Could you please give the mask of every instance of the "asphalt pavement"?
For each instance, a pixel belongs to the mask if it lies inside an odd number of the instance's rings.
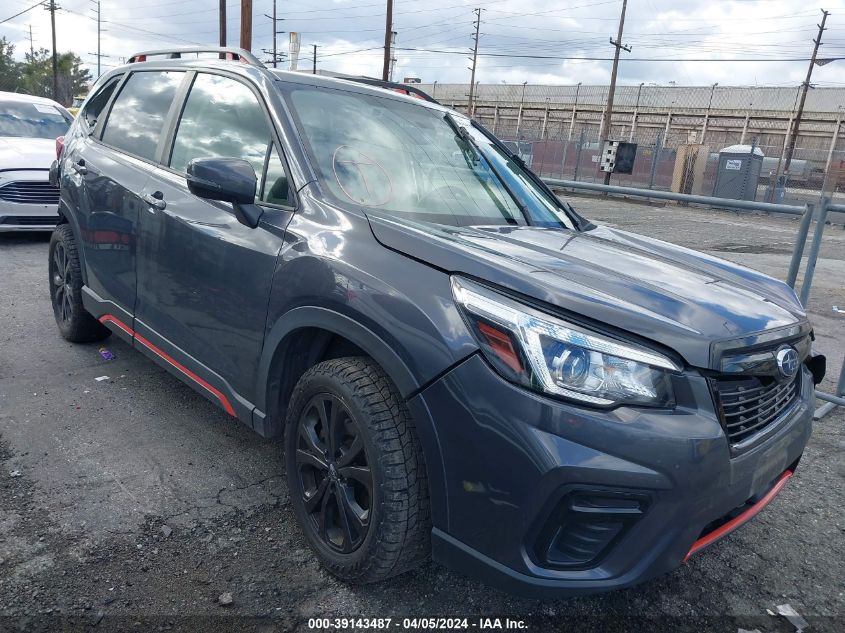
[[[767,613],[788,603],[817,630],[845,631],[845,413],[841,408],[818,423],[797,473],[773,503],[748,525],[697,555],[673,573],[631,589],[590,597],[548,601],[524,599],[503,594],[433,563],[383,584],[363,587],[346,586],[322,570],[310,553],[290,511],[279,442],[258,437],[142,355],[114,337],[100,344],[72,345],[58,336],[49,302],[46,267],[48,236],[0,236],[0,630],[60,630],[62,626],[79,626],[78,630],[219,630],[262,631],[313,630],[308,618],[392,617],[392,631],[407,617],[468,617],[467,626],[479,630],[484,618],[508,618],[533,630],[725,630],[794,631],[787,619]],[[574,206],[593,220],[696,248],[784,278],[797,223],[793,220],[675,207],[657,207],[593,198],[577,198]],[[818,333],[817,347],[839,365],[845,352],[845,316],[832,311],[833,304],[845,309],[845,230],[828,226],[809,309]],[[115,356],[104,360],[102,346]]]

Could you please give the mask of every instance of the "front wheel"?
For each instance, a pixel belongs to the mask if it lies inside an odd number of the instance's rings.
[[[60,224],[54,229],[49,246],[49,279],[50,297],[57,326],[62,336],[72,342],[88,342],[101,340],[109,336],[110,331],[85,310],[82,301],[82,277],[76,242],[69,224]]]
[[[358,583],[376,582],[408,570],[427,558],[430,551],[429,501],[425,467],[416,430],[405,405],[392,383],[380,367],[370,359],[356,357],[330,360],[312,367],[299,381],[291,399],[286,422],[285,453],[287,477],[293,509],[310,545],[326,568],[341,579]]]

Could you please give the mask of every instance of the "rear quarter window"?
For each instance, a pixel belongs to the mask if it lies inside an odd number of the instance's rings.
[[[157,146],[163,133],[166,118],[177,91],[184,77],[184,71],[144,71],[133,73],[128,79],[115,100],[107,119],[102,137],[103,142],[133,155],[149,160],[155,160]]]

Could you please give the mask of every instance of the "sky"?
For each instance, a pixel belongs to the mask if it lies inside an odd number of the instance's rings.
[[[394,0],[394,29],[396,33],[394,80],[417,76],[425,82],[468,83],[475,7],[483,8],[476,80],[482,83],[600,85],[609,83],[613,48],[608,39],[616,36],[623,0],[426,0]],[[820,8],[803,0],[629,0],[623,42],[631,51],[621,53],[619,84],[734,85],[790,86],[803,82],[821,14]],[[358,75],[382,76],[386,0],[277,0],[279,52],[288,52],[288,31],[300,33],[300,68],[311,68],[312,45],[317,44],[317,68]],[[217,43],[218,0],[167,1],[163,0],[101,0],[103,72],[121,64],[123,59],[143,49]],[[96,76],[97,39],[96,2],[91,0],[61,0],[56,14],[57,50],[77,52]],[[0,36],[14,43],[19,60],[30,47],[30,25],[35,48],[51,48],[50,12],[39,6],[16,17],[9,17],[34,5],[36,0],[4,0],[0,9]],[[821,0],[830,12],[819,57],[845,57],[845,0]],[[271,19],[273,0],[253,0],[253,51],[262,59],[269,59],[273,29]],[[844,59],[814,69],[813,84],[824,86],[845,86]],[[240,1],[227,0],[229,45],[239,42]]]

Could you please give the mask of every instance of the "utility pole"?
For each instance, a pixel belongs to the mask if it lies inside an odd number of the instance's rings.
[[[476,16],[474,22],[475,30],[473,36],[474,41],[473,50],[473,55],[471,59],[472,65],[469,69],[471,70],[471,76],[469,97],[468,110],[468,115],[473,116],[475,111],[474,100],[475,78],[477,63],[478,46],[479,44],[481,17],[483,8],[477,8],[473,10]]]
[[[623,0],[622,10],[620,18],[617,39],[615,42],[611,37],[610,42],[615,48],[614,58],[610,83],[608,94],[607,103],[602,121],[603,138],[602,149],[603,151],[604,142],[610,140],[612,114],[616,83],[620,53],[622,49],[629,53],[632,48],[622,45],[622,38],[627,4],[627,0]],[[605,171],[604,184],[609,184],[611,173]]]
[[[277,51],[277,35],[286,31],[277,31],[277,22],[282,20],[281,18],[277,18],[277,4],[276,0],[273,0],[273,9],[272,16],[265,14],[264,15],[272,21],[272,27],[273,31],[272,40],[272,52],[271,50],[273,67],[277,69],[277,63],[280,57]],[[261,49],[266,53],[269,52],[265,49]]]
[[[241,0],[240,47],[248,51],[251,51],[252,43],[252,22],[253,4],[252,0]]]
[[[101,4],[100,0],[97,0],[97,73],[98,79],[101,74]]]
[[[219,0],[219,45],[224,48],[227,44],[227,31],[226,0]]]
[[[807,73],[806,78],[802,86],[801,96],[798,108],[790,134],[790,138],[785,155],[784,173],[788,174],[791,162],[794,152],[807,95],[813,70],[816,63],[819,46],[821,45],[822,35],[825,30],[826,19],[830,13],[822,8],[823,17],[819,28],[818,37],[814,40],[814,47]]]
[[[315,44],[313,45],[312,66],[312,74],[317,74],[317,45]]]
[[[57,63],[56,40],[55,13],[58,8],[55,3],[55,0],[50,0],[49,5],[45,8],[50,11],[51,17],[52,43],[52,97],[54,101],[58,101],[58,72]]]
[[[392,30],[393,0],[387,0],[386,11],[386,21],[384,43],[384,52],[382,78],[383,81],[388,81],[390,72],[391,44]]]
[[[29,29],[30,49],[31,57],[34,58],[34,46],[33,42],[32,27],[30,23],[29,25]]]
[[[391,38],[391,53],[390,62],[389,77],[389,81],[393,82],[395,64],[397,60],[395,56],[396,39],[397,33],[396,31],[392,31]]]

